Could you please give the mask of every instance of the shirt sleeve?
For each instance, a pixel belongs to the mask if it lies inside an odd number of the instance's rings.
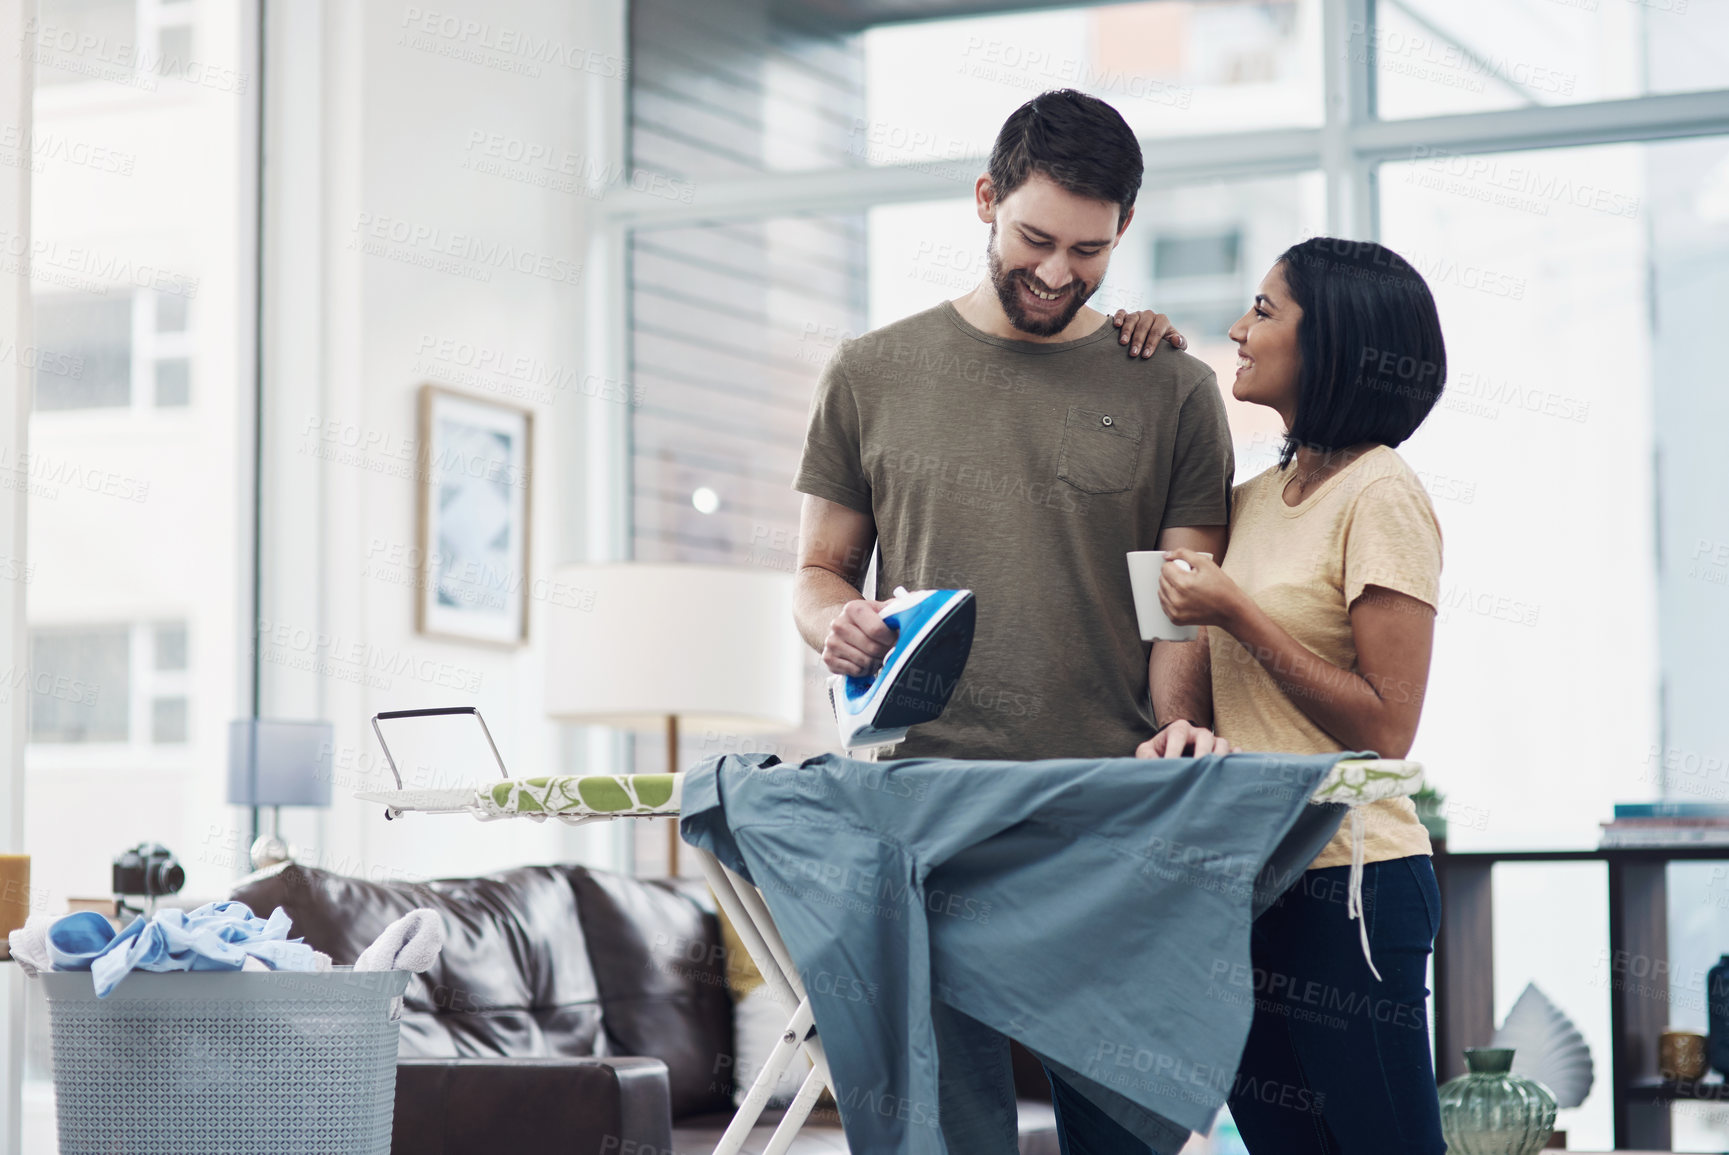
[[[856,400],[842,364],[846,351],[845,345],[826,364],[815,391],[799,468],[794,481],[794,489],[865,513],[872,512],[871,487],[862,464],[861,425]]]
[[[1180,526],[1222,526],[1228,524],[1234,472],[1234,454],[1225,410],[1214,374],[1209,369],[1185,399],[1179,411],[1175,456],[1161,528]]]
[[[1441,532],[1428,497],[1415,480],[1391,475],[1371,482],[1359,494],[1352,511],[1345,542],[1344,581],[1347,609],[1354,604],[1368,585],[1380,586],[1415,598],[1438,609],[1442,548]]]

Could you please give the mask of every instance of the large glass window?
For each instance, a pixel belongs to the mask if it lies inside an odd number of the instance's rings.
[[[131,403],[133,307],[130,293],[115,296],[50,292],[35,299],[35,332],[38,351],[35,366],[35,409],[48,410],[124,407]]]
[[[30,429],[29,496],[30,743],[26,751],[26,844],[42,909],[63,909],[67,897],[104,894],[112,855],[144,838],[162,841],[185,859],[190,893],[220,893],[232,871],[195,853],[207,828],[229,820],[224,795],[225,725],[249,700],[234,656],[246,652],[244,595],[250,587],[250,371],[240,343],[252,316],[239,314],[252,278],[251,223],[242,191],[251,160],[257,93],[243,47],[247,0],[40,0],[31,48],[38,64],[32,148],[35,411]],[[76,801],[92,795],[106,800],[95,810]]]
[[[802,442],[810,393],[832,344],[863,327],[865,229],[858,214],[813,213],[738,222],[701,221],[633,232],[629,246],[632,501],[630,547],[635,560],[766,566],[791,573],[796,555],[799,499],[789,486]],[[859,163],[847,152],[851,127],[863,116],[862,51],[857,35],[786,25],[752,0],[728,0],[700,9],[670,0],[642,0],[631,5],[633,67],[630,139],[632,169],[665,174],[668,188],[698,179]],[[804,729],[776,740],[776,749],[812,753],[826,748],[823,681],[811,660]],[[685,746],[698,756],[764,745],[737,735],[686,734]],[[664,840],[658,831],[637,836],[640,870],[664,870]],[[664,766],[664,738],[643,736],[632,742],[638,766]]]
[[[1159,137],[1320,124],[1322,117],[1319,1],[1311,0],[1156,1],[879,26],[864,35],[868,115],[854,130],[854,155],[866,163],[934,165],[987,154],[1004,117],[1023,102],[1045,89],[1072,87],[1112,102],[1139,136]],[[977,172],[957,172],[968,186]]]
[[[194,12],[200,5],[194,0],[41,0],[35,47],[38,89],[99,82],[153,92],[164,77],[199,82],[206,69],[194,55]]]
[[[1376,62],[1378,113],[1388,119],[1574,103],[1729,86],[1729,6],[1692,0],[1378,0],[1374,32],[1352,29],[1351,53],[1358,58],[1371,51]]]
[[[814,354],[826,333],[832,341],[859,328],[861,230],[856,219],[813,217],[729,225],[639,231],[633,244],[634,380],[645,400],[634,410],[634,546],[638,560],[732,563],[750,559],[752,551],[797,531],[797,497],[788,486],[803,440],[809,393],[825,358]]]
[[[185,292],[107,292],[45,293],[36,298],[35,408],[41,411],[138,407],[182,408],[189,403],[194,345],[188,326],[190,301]],[[176,287],[195,293],[195,284]]]
[[[1404,452],[1429,485],[1448,545],[1433,674],[1416,756],[1444,772],[1445,789],[1475,817],[1457,831],[1456,843],[1580,844],[1615,803],[1656,796],[1718,800],[1729,795],[1719,753],[1729,749],[1729,728],[1705,699],[1721,696],[1720,660],[1709,640],[1729,632],[1729,601],[1711,550],[1721,535],[1725,503],[1709,443],[1729,414],[1717,378],[1708,304],[1729,292],[1729,197],[1729,138],[1421,159],[1381,168],[1383,238],[1423,271],[1437,297],[1448,342],[1450,383],[1437,411]],[[1497,1017],[1530,978],[1591,1023],[1586,1034],[1600,1054],[1608,1050],[1607,1024],[1595,1022],[1603,989],[1596,971],[1554,967],[1540,938],[1511,933],[1497,942]],[[1722,952],[1717,923],[1683,916],[1670,924],[1675,959],[1709,959]],[[1519,909],[1577,899],[1557,869],[1533,870]],[[1703,873],[1671,871],[1672,905],[1684,913],[1707,901]],[[1575,1130],[1610,1142],[1607,1089],[1582,1106]],[[1676,1138],[1717,1124],[1708,1111],[1675,1111]],[[1497,734],[1493,758],[1476,743]]]
[[[635,0],[631,5],[631,104],[630,149],[633,168],[661,173],[680,180],[726,178],[753,173],[822,168],[848,164],[849,129],[860,112],[861,60],[854,36],[786,25],[766,5],[746,0],[719,0],[699,5],[672,0]],[[690,185],[658,184],[676,198]]]
[[[45,628],[32,631],[29,679],[29,729],[31,742],[44,745],[144,742],[167,746],[187,742],[187,630],[184,621],[164,624]]]
[[[1720,748],[1729,738],[1696,697],[1721,682],[1701,640],[1729,627],[1729,606],[1698,543],[1711,541],[1724,509],[1700,443],[1725,415],[1718,389],[1699,387],[1717,374],[1699,303],[1724,292],[1722,267],[1729,259],[1729,214],[1713,207],[1712,172],[1729,172],[1729,141],[1713,140],[1428,159],[1384,166],[1381,179],[1384,239],[1424,271],[1439,301],[1449,348],[1449,385],[1440,407],[1410,445],[1409,458],[1429,476],[1449,545],[1436,669],[1422,742],[1436,763],[1457,768],[1456,786],[1503,813],[1495,822],[1528,838],[1591,831],[1611,793],[1622,799],[1663,787],[1704,796],[1724,785],[1697,774],[1664,782],[1628,773],[1649,763],[1654,734],[1670,734],[1688,748]],[[1504,712],[1510,756],[1524,768],[1514,777],[1466,753],[1464,733]],[[1604,733],[1590,719],[1611,716],[1646,719],[1623,735]],[[1667,649],[1666,706],[1656,714],[1660,654]],[[1514,715],[1553,719],[1539,733],[1514,726]],[[1589,563],[1599,552],[1637,562],[1622,568]],[[1478,659],[1488,646],[1505,659],[1486,666]]]
[[[29,693],[29,725],[25,761],[25,851],[32,857],[32,904],[47,913],[109,892],[111,858],[142,840],[166,844],[185,864],[189,896],[220,895],[234,876],[232,860],[208,853],[208,833],[232,824],[224,793],[226,722],[246,711],[248,687],[234,675],[244,652],[250,568],[250,359],[242,354],[253,262],[246,176],[254,161],[257,95],[243,28],[255,8],[249,0],[39,0],[32,32],[37,85],[25,163],[33,174],[31,288],[35,299],[34,400],[28,464],[17,471],[29,489],[27,590],[30,665],[14,691]],[[45,1064],[45,1008],[33,1002],[24,1097],[25,1150],[53,1152],[53,1099]]]
[[[29,709],[29,740],[39,743],[125,742],[129,736],[129,707],[131,692],[131,631],[127,626],[33,631],[31,639],[31,677]]]

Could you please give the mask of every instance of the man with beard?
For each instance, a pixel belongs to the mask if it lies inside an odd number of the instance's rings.
[[[1205,642],[1146,644],[1139,639],[1125,553],[1183,547],[1223,557],[1233,470],[1231,442],[1216,377],[1202,362],[1174,349],[1149,360],[1123,356],[1107,317],[1086,306],[1133,216],[1144,164],[1137,140],[1116,110],[1093,97],[1063,89],[1038,95],[1007,118],[975,190],[977,214],[989,227],[989,278],[965,295],[845,343],[830,360],[818,385],[795,487],[804,494],[795,608],[801,633],[832,673],[867,675],[896,639],[861,586],[874,550],[879,551],[876,589],[970,588],[977,597],[977,628],[969,661],[941,718],[912,729],[893,756],[987,759],[1203,754],[1216,750],[1213,734],[1192,724]],[[1148,1149],[1053,1075],[1058,1120],[1067,1153]],[[1014,1150],[1013,1111],[1006,1120],[943,1120],[958,1149]],[[1001,1038],[981,1040],[967,1063],[944,1062],[943,1074],[995,1088],[1008,1060]]]

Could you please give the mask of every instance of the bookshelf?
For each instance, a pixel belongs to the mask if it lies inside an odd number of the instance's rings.
[[[1437,1078],[1442,1082],[1464,1072],[1463,1048],[1487,1044],[1494,1032],[1492,869],[1500,863],[1601,862],[1607,865],[1610,960],[1668,958],[1667,867],[1673,861],[1729,861],[1729,847],[1606,848],[1594,850],[1450,852],[1439,842],[1433,859],[1442,897],[1442,922],[1434,956]],[[1669,1026],[1667,973],[1651,965],[1636,977],[1614,969],[1610,981],[1611,1041],[1609,1060],[1615,1147],[1667,1151],[1671,1143],[1670,1103],[1681,1100],[1729,1100],[1729,1084],[1665,1081],[1658,1076],[1657,1036]]]

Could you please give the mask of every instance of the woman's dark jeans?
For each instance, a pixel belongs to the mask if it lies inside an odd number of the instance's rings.
[[[1251,1155],[1441,1155],[1444,1151],[1428,1037],[1426,969],[1441,915],[1438,887],[1429,856],[1414,856],[1366,865],[1362,900],[1373,957],[1383,981],[1374,979],[1362,954],[1357,923],[1345,916],[1349,866],[1310,870],[1252,925],[1251,943],[1255,1013],[1229,1101],[1230,1110]],[[1150,1149],[1118,1126],[1088,1100],[1052,1076],[1062,1155],[1141,1155]]]
[[[1232,1115],[1252,1155],[1441,1155],[1444,1150],[1428,1034],[1426,968],[1440,920],[1439,892],[1430,857],[1422,855],[1367,864],[1364,872],[1363,905],[1374,962],[1383,979],[1375,980],[1362,953],[1357,924],[1345,918],[1349,866],[1311,870],[1254,923],[1250,938],[1256,1011],[1229,1102]]]

